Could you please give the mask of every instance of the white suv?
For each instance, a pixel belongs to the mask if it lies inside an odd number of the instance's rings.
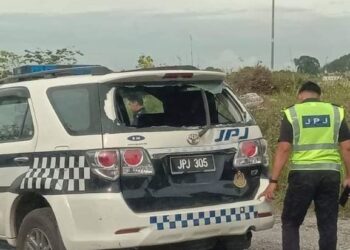
[[[215,246],[220,249],[244,249],[250,246],[252,232],[271,228],[274,221],[271,206],[263,200],[257,200],[257,195],[266,188],[268,181],[266,176],[268,161],[265,141],[258,126],[224,81],[225,75],[221,73],[177,68],[159,68],[115,73],[98,66],[61,67],[51,66],[22,67],[15,72],[24,73],[0,81],[0,238],[19,249],[78,250],[131,248],[169,244],[180,249],[209,249]],[[133,105],[140,106],[136,111]]]

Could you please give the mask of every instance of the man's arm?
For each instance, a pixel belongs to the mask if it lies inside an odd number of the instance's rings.
[[[279,177],[283,168],[286,164],[288,161],[290,154],[292,146],[289,142],[279,142],[276,149],[275,157],[273,166],[272,170],[271,179],[276,180],[278,180]]]
[[[293,138],[293,131],[292,127],[287,118],[284,114],[281,124],[280,134],[275,154],[274,161],[271,173],[271,179],[277,181],[282,171],[283,167],[287,164],[290,154],[292,148]],[[263,193],[259,195],[259,198],[263,196],[268,200],[272,200],[274,197],[274,193],[277,187],[277,183],[270,183]]]
[[[271,179],[277,181],[282,171],[283,167],[287,164],[290,154],[292,147],[292,145],[288,142],[279,142],[276,149],[273,167],[272,170]],[[277,187],[277,183],[270,183],[263,193],[260,194],[258,198],[265,196],[266,200],[270,201],[274,199],[274,193]]]
[[[345,186],[349,186],[350,188],[350,140],[346,140],[341,142],[340,143],[340,152],[344,162],[346,169],[346,173],[343,185]]]
[[[345,178],[343,183],[344,187],[346,186],[350,186],[350,132],[345,118],[346,116],[345,114],[339,130],[339,135],[338,140],[340,148],[340,153],[342,157],[344,164],[345,164],[346,172]]]

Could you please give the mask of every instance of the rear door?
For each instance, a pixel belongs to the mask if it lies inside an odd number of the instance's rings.
[[[228,90],[222,87],[222,81],[201,81],[185,82],[177,81],[160,83],[154,82],[115,84],[111,83],[103,85],[100,93],[103,121],[103,140],[105,148],[121,148],[121,190],[126,201],[130,208],[136,212],[155,211],[227,203],[251,199],[256,193],[259,183],[262,164],[253,164],[239,170],[233,164],[236,155],[239,150],[239,141],[254,139],[261,139],[260,129],[253,123],[247,124],[242,108],[235,100]],[[131,103],[138,99],[142,108],[141,114],[134,110]],[[149,159],[154,171],[149,171],[148,165],[143,168],[144,158]],[[135,163],[129,160],[135,158]],[[238,174],[244,172],[244,176]]]
[[[0,89],[0,202],[0,235],[6,235],[5,229],[9,227],[9,220],[10,208],[12,200],[9,197],[10,186],[15,183],[17,178],[25,173],[28,169],[31,161],[31,152],[34,152],[37,137],[36,128],[33,117],[33,108],[31,102],[29,91],[23,87],[15,87],[11,88],[4,88]]]

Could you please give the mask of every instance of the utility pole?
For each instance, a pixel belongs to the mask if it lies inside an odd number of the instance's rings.
[[[193,67],[193,44],[192,35],[191,34],[189,35],[190,39],[190,48],[191,60],[191,64]]]
[[[271,70],[275,69],[274,68],[274,26],[275,10],[275,0],[272,0],[272,25],[271,42]]]

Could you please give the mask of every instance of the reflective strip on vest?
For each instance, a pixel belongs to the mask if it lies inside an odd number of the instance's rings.
[[[330,149],[337,149],[338,147],[338,145],[333,143],[329,143],[325,144],[311,144],[297,145],[293,145],[293,151],[297,152],[298,151],[306,151],[313,150]]]
[[[292,120],[293,134],[294,134],[293,138],[294,142],[293,143],[294,145],[298,145],[299,144],[300,134],[299,122],[298,122],[296,110],[294,105],[293,107],[290,108],[290,115]]]
[[[335,106],[333,106],[334,116],[334,143],[337,143],[338,142],[339,132],[340,124],[341,120],[340,119],[340,115],[339,108],[338,108]]]
[[[313,163],[311,164],[291,164],[290,167],[291,170],[330,170],[339,171],[341,167],[341,164],[333,163]]]

